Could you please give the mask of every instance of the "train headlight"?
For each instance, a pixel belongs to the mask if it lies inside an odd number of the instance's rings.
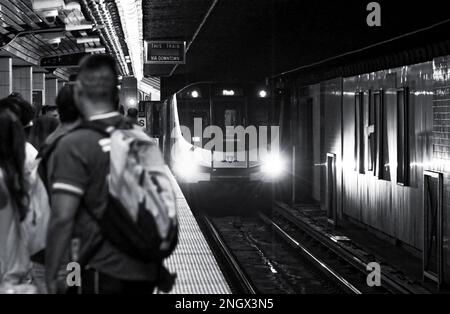
[[[261,170],[261,171],[269,176],[273,178],[279,177],[282,173],[284,169],[284,162],[279,154],[271,153],[266,156],[262,163]]]
[[[175,162],[174,169],[175,174],[184,179],[189,179],[193,177],[198,171],[198,167],[196,163],[191,156],[186,156],[185,158],[181,158]]]
[[[258,92],[258,96],[261,98],[266,98],[268,95],[267,91],[263,89]]]
[[[200,93],[196,90],[193,90],[191,93],[191,97],[194,98],[198,98],[200,97]]]

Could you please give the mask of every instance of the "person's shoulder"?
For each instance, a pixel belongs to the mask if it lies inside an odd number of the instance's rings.
[[[87,129],[83,129],[79,128],[81,129],[76,129],[66,134],[60,139],[55,148],[55,152],[68,151],[82,151],[84,155],[84,153],[88,153],[94,150],[98,141],[100,137],[99,135],[92,131]]]

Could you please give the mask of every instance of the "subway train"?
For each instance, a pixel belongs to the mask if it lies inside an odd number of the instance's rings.
[[[448,243],[450,236],[449,166],[450,154],[450,42],[443,35],[434,42],[421,43],[431,37],[421,33],[404,39],[390,42],[366,50],[353,53],[310,67],[283,74],[273,78],[273,85],[277,85],[282,92],[276,95],[275,107],[283,107],[280,119],[282,149],[287,167],[291,173],[280,182],[281,187],[276,196],[277,201],[289,204],[315,203],[324,213],[331,226],[345,226],[349,222],[403,248],[423,264],[423,278],[439,285],[450,282],[450,251]]]
[[[232,214],[233,211],[243,211],[262,210],[271,206],[272,183],[279,179],[282,173],[283,164],[279,152],[279,139],[278,126],[272,123],[271,114],[272,97],[268,89],[263,85],[243,83],[201,82],[187,86],[169,97],[154,110],[153,125],[158,134],[153,134],[160,139],[160,145],[165,157],[188,200],[195,203],[195,208],[219,215]]]

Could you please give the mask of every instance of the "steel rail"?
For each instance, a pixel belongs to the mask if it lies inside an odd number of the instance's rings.
[[[206,227],[210,232],[215,241],[219,247],[221,251],[227,260],[228,263],[231,267],[235,276],[246,290],[248,294],[255,294],[257,293],[252,283],[247,276],[226,244],[222,238],[220,234],[214,225],[210,220],[210,219],[204,216],[202,218]]]
[[[269,225],[271,225],[279,235],[285,239],[292,246],[299,250],[302,254],[304,256],[314,264],[318,266],[324,273],[336,281],[342,287],[348,292],[355,294],[363,294],[360,290],[354,286],[330,267],[323,261],[315,256],[304,246],[285,231],[276,223],[264,214],[260,213],[259,215],[262,220]]]

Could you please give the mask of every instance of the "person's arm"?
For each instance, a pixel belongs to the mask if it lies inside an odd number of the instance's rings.
[[[67,249],[69,248],[74,224],[75,215],[80,204],[81,197],[78,195],[61,191],[57,191],[52,194],[52,212],[50,218],[47,237],[46,252],[46,280],[49,293],[57,293],[57,285],[58,273],[62,259]]]

